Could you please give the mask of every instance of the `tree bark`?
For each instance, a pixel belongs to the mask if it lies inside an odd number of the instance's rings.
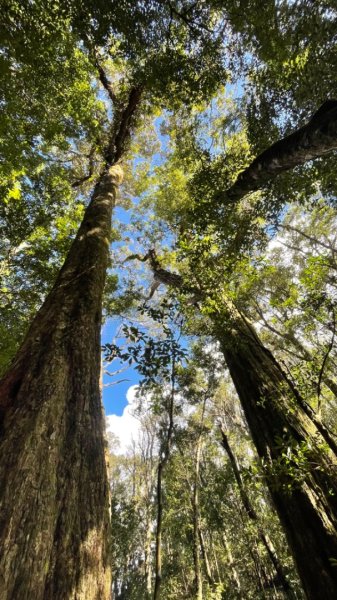
[[[337,486],[336,455],[333,441],[334,452],[326,446],[319,420],[310,418],[310,410],[303,409],[305,404],[287,378],[269,351],[263,347],[254,330],[247,320],[237,314],[232,328],[225,324],[221,327],[217,318],[215,328],[233,380],[241,401],[252,436],[263,466],[270,493],[286,533],[307,597],[311,600],[322,598],[329,600],[337,597],[337,568],[334,562],[337,558]]]
[[[100,337],[102,296],[108,262],[111,215],[121,171],[119,166],[105,169],[98,182],[78,233],[52,290],[34,320],[15,360],[0,384],[0,404],[2,411],[0,442],[0,504],[1,510],[0,533],[0,596],[2,600],[62,600],[66,599],[86,600],[109,599],[111,592],[110,571],[108,486],[104,453],[104,425],[99,384],[100,376]]]
[[[258,156],[238,177],[234,184],[227,190],[218,194],[217,198],[220,202],[237,201],[243,198],[246,194],[257,190],[278,176],[281,172],[293,169],[297,166],[326,154],[337,148],[337,101],[331,100],[324,103],[313,116],[308,124],[272,145]]]

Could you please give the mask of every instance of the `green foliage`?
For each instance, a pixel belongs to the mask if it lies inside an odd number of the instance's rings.
[[[187,351],[181,345],[176,337],[174,318],[177,308],[175,304],[169,303],[164,299],[162,305],[156,308],[144,306],[139,309],[140,315],[148,315],[154,323],[161,324],[161,335],[156,339],[150,334],[134,325],[123,325],[121,332],[128,342],[127,349],[107,342],[103,347],[105,359],[108,363],[117,358],[122,362],[126,362],[130,365],[134,364],[136,369],[141,377],[139,384],[140,389],[145,390],[156,389],[158,385],[162,386],[166,382],[171,382],[173,365],[180,363],[187,357]]]
[[[334,95],[336,66],[335,13],[332,1],[264,2],[252,0],[221,2],[171,1],[76,2],[62,0],[23,2],[8,0],[2,9],[3,47],[0,57],[1,103],[5,115],[0,125],[1,157],[0,373],[7,367],[32,318],[51,287],[77,229],[92,188],[104,162],[104,153],[112,131],[116,131],[133,85],[143,86],[143,103],[131,128],[138,127],[124,156],[126,175],[119,202],[130,213],[129,224],[116,227],[111,237],[114,249],[113,266],[121,256],[118,272],[108,271],[104,315],[127,314],[142,320],[142,326],[128,320],[121,331],[127,345],[105,344],[106,361],[117,359],[134,366],[141,378],[139,393],[145,442],[131,457],[112,456],[112,506],[115,597],[149,598],[147,555],[152,566],[155,513],[155,473],[163,452],[168,463],[164,478],[163,567],[163,598],[195,598],[195,579],[193,490],[199,493],[200,526],[211,565],[210,578],[199,541],[204,599],[236,598],[234,564],[245,598],[277,598],[270,590],[272,566],[258,536],[260,526],[271,531],[285,566],[293,569],[263,482],[263,474],[290,495],[317,466],[310,444],[283,437],[275,439],[280,455],[270,471],[256,459],[230,383],[223,381],[224,366],[212,339],[217,315],[228,344],[240,344],[235,315],[246,315],[263,329],[263,337],[296,384],[303,398],[334,428],[336,400],[335,299],[336,274],[335,203],[337,185],[334,155],[297,169],[237,203],[223,202],[223,194],[259,151],[309,118],[318,103]],[[156,296],[135,311],[152,274],[145,264],[138,268],[123,263],[126,254],[135,250],[144,256],[149,249],[161,247],[160,267],[180,272],[185,285],[158,301]],[[219,445],[218,420],[226,422],[259,523],[252,523],[246,515],[230,462]],[[116,97],[113,108],[100,86],[96,60],[105,69]],[[172,449],[165,449],[169,401],[174,396]],[[269,248],[276,226],[287,232],[277,249]],[[194,348],[182,334],[201,338]],[[197,473],[195,447],[200,444],[200,469]],[[149,422],[144,420],[145,406],[150,412]],[[262,394],[257,407],[268,400]]]

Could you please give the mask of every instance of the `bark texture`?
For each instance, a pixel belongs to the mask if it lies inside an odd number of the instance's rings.
[[[109,519],[108,486],[104,453],[104,429],[99,382],[100,376],[100,337],[102,296],[108,262],[111,215],[117,186],[121,178],[120,166],[105,169],[98,182],[78,233],[63,267],[52,290],[37,315],[13,364],[0,385],[1,428],[0,435],[0,548],[0,596],[2,600],[107,600],[111,594],[109,543]]]
[[[303,402],[271,354],[261,343],[251,325],[238,314],[232,331],[227,327],[221,328],[216,324],[217,332],[231,375],[240,398],[258,453],[263,462],[266,478],[272,498],[286,533],[307,597],[311,600],[323,599],[332,600],[337,597],[337,568],[335,562],[337,558],[337,486],[336,453],[327,446],[328,434],[325,441],[318,419],[310,419],[310,410],[305,410]]]

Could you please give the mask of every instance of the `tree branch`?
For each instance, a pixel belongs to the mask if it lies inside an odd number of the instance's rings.
[[[336,330],[336,322],[335,311],[333,307],[332,308],[333,323],[332,332],[332,336],[326,352],[323,360],[319,375],[317,387],[318,401],[318,405],[317,409],[319,413],[320,412],[321,406],[321,389],[322,381],[324,373],[325,366],[328,359],[330,353],[333,347],[335,338]]]
[[[74,181],[71,185],[72,188],[76,188],[79,187],[93,176],[94,172],[94,161],[95,149],[95,145],[93,145],[89,154],[87,157],[89,160],[89,167],[88,174]]]
[[[169,7],[171,15],[175,15],[185,23],[190,30],[195,31],[199,31],[197,30],[202,29],[210,33],[214,32],[203,23],[195,23],[191,18],[186,15],[190,12],[197,6],[197,1],[187,9],[181,12],[173,6],[169,0],[167,3]]]
[[[129,95],[128,102],[121,114],[116,134],[112,135],[105,154],[107,164],[111,165],[118,162],[122,156],[125,150],[126,144],[130,136],[130,129],[132,124],[132,120],[137,109],[141,98],[142,90],[142,86],[132,87]]]
[[[109,80],[104,69],[99,62],[97,54],[97,51],[94,52],[95,60],[95,64],[97,68],[99,74],[99,78],[103,86],[107,92],[110,99],[114,106],[117,102],[117,98],[114,92],[112,84]]]
[[[146,262],[149,258],[148,252],[145,256],[144,254],[143,256],[137,253],[135,253],[128,256],[124,259],[123,263],[133,260],[138,260],[142,262]]]
[[[307,124],[284,138],[276,142],[258,156],[238,177],[234,184],[227,190],[217,194],[217,200],[221,203],[238,201],[246,195],[259,189],[277,177],[281,172],[289,170],[337,149],[337,100],[327,100],[318,110]]]
[[[127,257],[124,262],[135,259],[144,262],[149,261],[151,270],[152,270],[154,278],[149,295],[146,300],[150,300],[161,283],[179,289],[183,287],[184,283],[183,278],[179,274],[171,272],[162,268],[158,259],[156,253],[155,249],[150,249],[147,254],[143,255],[137,254],[132,254]]]

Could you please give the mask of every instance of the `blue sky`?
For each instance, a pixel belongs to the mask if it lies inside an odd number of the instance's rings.
[[[103,402],[106,413],[108,415],[114,414],[120,416],[122,415],[124,409],[127,405],[126,393],[130,386],[137,384],[139,380],[139,376],[136,370],[132,366],[119,375],[112,377],[103,374]],[[102,344],[109,342],[111,343],[115,336],[121,322],[121,319],[117,318],[107,320],[102,329]],[[115,362],[107,366],[107,370],[114,371],[120,368],[120,363],[116,360]],[[121,379],[126,379],[128,380],[109,387],[104,387],[108,384]]]
[[[128,403],[126,396],[128,389],[139,382],[139,374],[132,366],[124,372],[114,377],[103,374],[103,403],[107,415],[114,415],[121,416]],[[162,134],[160,130],[163,119],[161,116],[155,119],[154,124],[161,147],[159,152],[155,152],[151,159],[152,167],[159,166],[163,160],[163,152],[167,151],[168,136]],[[101,339],[102,344],[113,342],[118,344],[118,339],[114,340],[122,319],[118,317],[108,319],[103,326],[102,330]],[[132,216],[132,210],[126,210],[120,206],[117,206],[113,215],[113,220],[126,225],[130,225],[130,219]],[[122,366],[117,360],[106,368],[111,371],[116,371]],[[106,385],[121,379],[126,380],[109,387]],[[144,158],[136,156],[133,163],[136,165]],[[112,245],[112,252],[120,245],[120,241]],[[118,274],[122,271],[117,267],[114,272]],[[133,198],[135,206],[140,198]],[[132,253],[135,249],[130,249]]]
[[[130,387],[136,385],[139,381],[139,374],[132,366],[125,371],[111,378],[107,375],[103,375],[103,403],[107,415],[114,415],[121,416],[128,403],[126,395]],[[163,116],[155,118],[154,125],[161,147],[159,151],[154,153],[151,159],[152,168],[163,163],[165,153],[168,149],[169,141],[169,137],[161,132],[161,126],[164,120]],[[122,320],[121,318],[117,317],[116,318],[107,320],[102,329],[102,344],[109,343],[119,343],[119,341],[114,339]],[[112,219],[126,225],[130,225],[130,218],[132,218],[132,210],[127,210],[117,206]],[[242,89],[241,84],[235,86],[229,85],[226,86],[227,93],[232,92],[235,97],[239,96]],[[122,365],[117,360],[111,365],[109,365],[109,371],[117,371]],[[136,156],[134,160],[135,166],[144,159],[140,156]],[[122,244],[118,242],[112,245],[112,252]],[[124,380],[120,383],[115,384],[110,387],[106,387],[107,385],[120,380]],[[114,271],[119,275],[123,271],[117,267]],[[133,198],[135,206],[140,198]],[[216,111],[216,101],[213,99],[214,109]],[[210,138],[206,136],[206,143],[210,143]],[[130,248],[131,253],[135,251],[134,248]]]

